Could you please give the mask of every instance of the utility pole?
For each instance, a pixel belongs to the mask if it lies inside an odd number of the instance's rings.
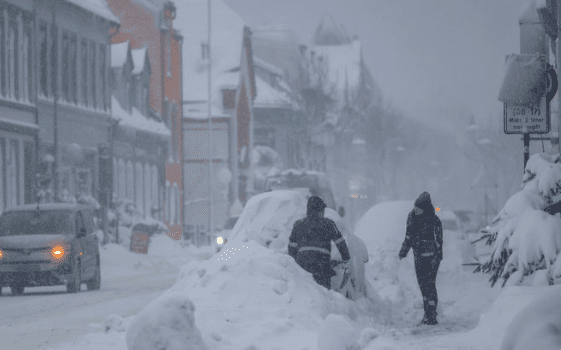
[[[207,26],[208,34],[208,101],[208,151],[209,173],[209,229],[207,234],[212,235],[213,229],[213,202],[212,200],[213,188],[212,181],[213,183],[212,154],[212,113],[211,109],[212,105],[211,92],[212,94],[211,79],[211,69],[212,65],[211,60],[211,0],[208,0],[208,28]]]
[[[53,69],[52,81],[53,97],[54,97],[53,108],[54,115],[53,117],[54,139],[54,160],[53,165],[54,199],[55,203],[60,201],[59,192],[59,152],[58,129],[58,113],[57,109],[58,97],[58,30],[56,24],[56,6],[55,4],[52,14],[52,26],[53,46],[51,54]]]

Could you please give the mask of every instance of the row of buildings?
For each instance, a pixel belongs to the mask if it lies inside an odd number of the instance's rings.
[[[307,168],[329,170],[330,159],[309,157],[300,133],[304,111],[296,93],[310,63],[329,62],[329,80],[334,84],[337,100],[344,101],[354,91],[368,83],[358,39],[351,39],[327,16],[319,26],[315,41],[310,47],[301,44],[291,31],[251,30],[236,13],[219,0],[211,0],[211,38],[208,37],[208,0],[174,2],[163,0],[2,0],[0,7],[0,209],[41,200],[96,200],[105,209],[132,202],[142,217],[165,221],[173,238],[188,237],[200,243],[210,243],[209,217],[217,228],[259,190],[260,169]],[[321,151],[333,143],[333,128],[340,114],[320,125],[313,145]],[[348,172],[333,178],[334,182],[347,180]],[[209,184],[214,188],[209,202]]]

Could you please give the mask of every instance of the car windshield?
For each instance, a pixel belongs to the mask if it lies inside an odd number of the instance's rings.
[[[442,226],[443,230],[447,230],[456,231],[458,230],[458,226],[455,220],[442,220]]]
[[[227,219],[224,225],[224,229],[226,230],[233,229],[238,219],[238,217],[231,217]]]
[[[66,210],[48,210],[46,211],[16,211],[4,213],[0,218],[0,236],[26,235],[41,234],[72,234],[72,227],[71,212]]]

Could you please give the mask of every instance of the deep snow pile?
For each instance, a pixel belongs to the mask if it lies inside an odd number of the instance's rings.
[[[476,270],[491,274],[492,285],[502,278],[504,284],[547,285],[561,282],[561,224],[561,218],[558,213],[554,216],[543,211],[547,206],[561,201],[561,165],[559,161],[559,155],[553,156],[545,154],[534,154],[528,161],[523,179],[522,190],[514,194],[507,202],[489,227],[482,232],[487,238],[487,244],[493,244],[492,253]]]
[[[561,286],[555,286],[550,289],[540,298],[535,300],[518,313],[509,326],[504,336],[501,350],[524,350],[529,349],[552,350],[559,350],[561,346]]]
[[[132,344],[144,333],[142,329],[153,329],[159,324],[170,324],[173,319],[186,317],[184,309],[167,309],[164,313],[161,305],[168,305],[180,296],[181,300],[190,300],[194,305],[195,324],[198,328],[207,347],[214,349],[307,349],[338,350],[342,348],[361,349],[378,334],[370,325],[381,323],[386,307],[376,299],[363,298],[353,302],[335,291],[329,291],[316,283],[310,274],[301,269],[291,257],[286,254],[289,233],[294,221],[305,215],[306,197],[295,191],[275,191],[256,196],[250,200],[233,230],[231,237],[220,253],[203,262],[193,262],[183,268],[174,287],[145,308],[154,316],[146,317],[138,316],[127,332],[127,343]],[[181,341],[181,332],[177,334],[166,329],[153,331],[152,342],[144,341],[154,347],[165,333],[168,344]],[[337,334],[337,342],[324,343],[325,337],[317,334]],[[184,331],[190,334],[192,330],[188,328]],[[167,350],[176,349],[170,345]]]

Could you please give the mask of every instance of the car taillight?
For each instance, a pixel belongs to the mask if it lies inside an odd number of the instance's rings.
[[[51,252],[52,256],[56,259],[61,259],[64,255],[65,252],[63,247],[59,245],[58,245],[54,247],[53,248]]]

